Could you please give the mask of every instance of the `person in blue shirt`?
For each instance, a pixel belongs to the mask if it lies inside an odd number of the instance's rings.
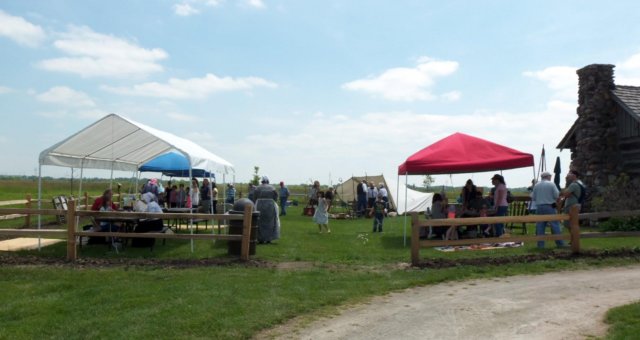
[[[233,204],[235,201],[235,196],[236,192],[235,188],[233,184],[229,183],[228,186],[227,190],[226,195],[225,203]]]
[[[541,174],[541,181],[536,184],[533,188],[532,195],[532,199],[535,203],[537,212],[537,215],[556,215],[557,211],[556,210],[555,204],[559,196],[559,191],[555,185],[551,180],[552,174],[546,171]],[[546,221],[536,222],[536,235],[545,235],[546,224],[549,223],[551,227],[552,235],[562,234],[559,220],[551,220],[548,222]],[[564,240],[555,240],[557,247],[564,247]],[[537,248],[544,248],[545,241],[537,241]]]
[[[280,203],[281,207],[280,216],[282,216],[286,215],[286,208],[288,199],[290,195],[289,189],[285,186],[283,181],[280,182],[279,195]]]

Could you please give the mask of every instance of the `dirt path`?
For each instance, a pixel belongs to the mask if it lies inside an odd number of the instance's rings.
[[[277,337],[284,339],[581,339],[591,336],[605,335],[606,325],[601,321],[609,308],[640,300],[640,266],[630,266],[583,271],[570,271],[531,276],[521,276],[450,283],[409,289],[404,291],[374,298],[368,303],[346,309],[335,317],[316,321],[305,328],[298,330],[295,321],[257,336],[261,338]]]

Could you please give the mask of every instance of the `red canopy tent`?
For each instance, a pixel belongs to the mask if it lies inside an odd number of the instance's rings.
[[[405,175],[405,186],[406,184],[406,175],[439,174],[447,174],[480,172],[511,169],[530,166],[534,166],[534,160],[533,155],[515,150],[489,141],[461,133],[455,133],[445,138],[440,140],[410,156],[398,169],[398,183],[400,175]],[[404,244],[406,247],[406,216],[405,214],[404,229]]]
[[[533,155],[515,150],[489,141],[461,133],[455,133],[442,139],[410,156],[398,169],[398,175],[435,174],[448,174],[478,172],[512,169],[530,166],[534,166],[534,160]]]

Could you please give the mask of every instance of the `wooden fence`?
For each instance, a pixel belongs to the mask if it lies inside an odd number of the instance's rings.
[[[54,209],[0,208],[0,215],[14,214],[37,215],[62,215],[66,213],[67,229],[0,229],[0,236],[15,236],[38,237],[67,239],[67,259],[72,260],[77,259],[77,251],[78,245],[76,241],[77,236],[89,236],[139,238],[174,239],[204,239],[235,240],[241,242],[240,259],[249,260],[249,251],[252,219],[253,205],[246,205],[243,214],[203,214],[163,213],[104,212],[76,210],[76,200],[69,200],[68,205],[68,211]],[[177,234],[118,232],[92,232],[79,230],[78,222],[80,217],[107,217],[116,218],[120,217],[137,218],[182,219],[200,219],[218,221],[243,220],[242,235],[216,234]]]
[[[581,233],[579,220],[594,220],[615,217],[627,217],[640,216],[640,211],[627,211],[592,213],[579,214],[578,207],[573,207],[569,214],[543,215],[511,216],[467,218],[439,219],[419,220],[417,213],[412,213],[411,260],[413,266],[418,265],[420,260],[419,254],[420,248],[424,247],[470,245],[482,243],[519,242],[569,240],[571,249],[574,254],[580,253],[580,238],[597,238],[631,236],[640,237],[640,232],[605,232]],[[419,240],[420,232],[422,228],[438,226],[460,226],[505,223],[531,223],[548,221],[569,221],[569,234],[531,236],[517,235],[513,234],[509,237],[479,238],[452,240]]]
[[[24,200],[16,200],[0,201],[0,207],[12,205],[19,205],[24,204],[25,208],[28,209],[32,208],[33,204],[37,204],[38,200],[36,199],[32,199],[32,194],[27,194]],[[29,227],[31,224],[31,214],[19,213],[12,214],[0,215],[0,220],[12,220],[21,218],[25,218],[23,227]],[[86,192],[83,193],[82,200],[83,204],[76,205],[79,210],[89,210],[91,206],[91,201],[96,198],[101,196],[91,196]],[[122,203],[122,195],[119,190],[115,194],[114,192],[113,198],[114,202]],[[48,204],[52,204],[51,199],[42,199],[43,205]]]

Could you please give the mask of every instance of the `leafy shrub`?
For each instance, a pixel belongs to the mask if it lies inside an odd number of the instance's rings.
[[[612,181],[607,186],[599,188],[597,193],[593,192],[593,196],[591,198],[591,204],[595,211],[611,211],[634,210],[640,209],[640,200],[634,199],[632,198],[640,197],[640,178],[631,179],[626,173],[622,173]]]
[[[631,218],[613,218],[607,221],[600,223],[600,227],[602,231],[640,231],[640,217],[635,217]]]

